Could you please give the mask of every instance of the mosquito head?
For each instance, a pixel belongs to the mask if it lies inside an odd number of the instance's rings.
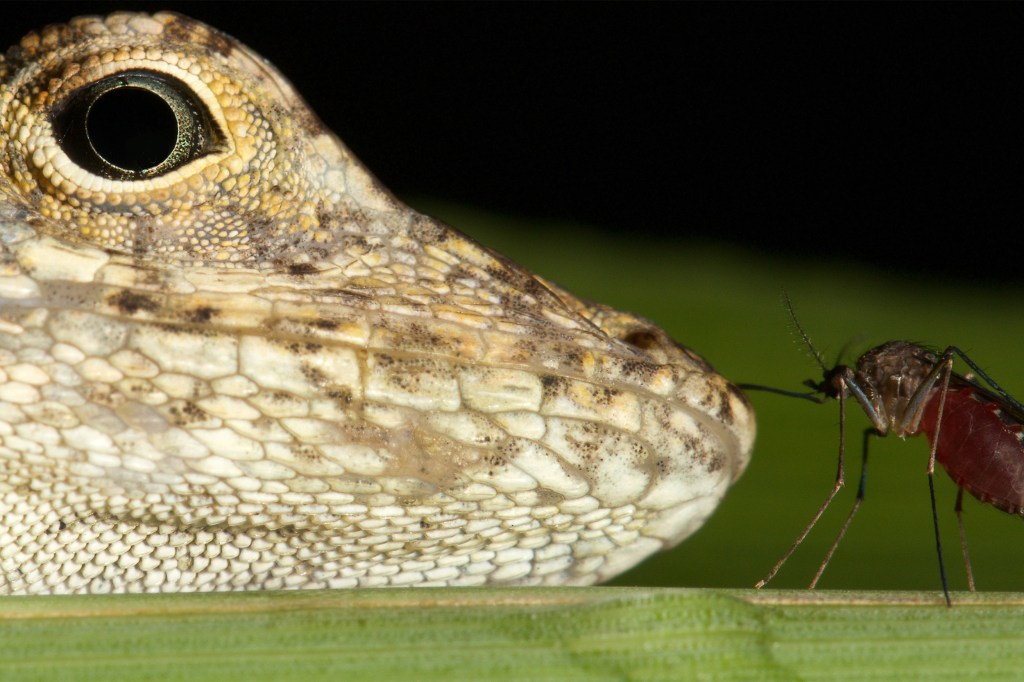
[[[837,365],[830,369],[824,369],[822,381],[818,382],[812,379],[805,380],[804,385],[812,389],[814,392],[822,395],[821,403],[828,398],[835,399],[850,394],[844,377],[849,375],[851,369],[844,365]]]

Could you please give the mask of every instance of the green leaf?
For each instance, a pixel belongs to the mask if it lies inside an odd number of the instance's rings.
[[[4,680],[269,680],[313,682],[317,680],[532,680],[670,680],[909,679],[1015,678],[1024,667],[1024,638],[1020,637],[1022,595],[956,595],[954,609],[946,608],[939,593],[840,593],[724,591],[640,588],[413,589],[222,594],[14,597],[5,599],[0,617],[0,666]]]

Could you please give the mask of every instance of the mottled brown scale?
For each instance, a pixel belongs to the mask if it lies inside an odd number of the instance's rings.
[[[108,299],[108,303],[127,315],[133,315],[140,311],[154,312],[158,310],[160,306],[153,298],[147,295],[125,290],[116,293]]]
[[[0,61],[0,540],[0,593],[189,591],[421,585],[588,584],[607,579],[688,536],[701,525],[748,462],[755,430],[752,410],[743,395],[699,356],[644,319],[577,298],[438,221],[414,212],[381,187],[270,65],[228,36],[176,14],[121,14],[77,19],[29,35]],[[197,111],[216,143],[189,136],[195,122],[181,113],[173,144],[195,151],[165,172],[120,176],[107,158],[70,157],[53,131],[81,127],[68,103],[91,87],[116,87],[125,73],[146,72],[171,111]]]

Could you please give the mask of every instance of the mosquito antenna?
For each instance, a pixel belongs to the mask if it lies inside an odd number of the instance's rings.
[[[850,348],[855,344],[861,343],[864,339],[864,335],[860,334],[849,340],[842,346],[836,357],[835,366],[842,364],[843,357],[847,357],[847,354]]]
[[[810,380],[805,384],[816,390],[809,392],[792,391],[764,385],[748,383],[738,383],[738,387],[744,390],[752,390],[766,392],[794,398],[804,399],[817,404],[823,404],[829,397],[818,394],[822,392],[813,381]],[[784,291],[783,294],[786,307],[804,343],[810,350],[814,358],[825,373],[829,372],[820,354],[811,342],[809,337],[797,318],[793,305],[788,293]]]
[[[795,312],[795,309],[787,291],[784,291],[784,301],[791,318],[799,333],[804,343],[810,351],[823,372],[827,373],[829,369],[821,355],[811,341],[809,336],[802,326]]]

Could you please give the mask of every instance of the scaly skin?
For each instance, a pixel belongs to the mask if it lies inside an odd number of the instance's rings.
[[[404,585],[589,584],[609,578],[697,530],[748,462],[755,430],[752,410],[742,394],[703,360],[645,320],[581,300],[392,198],[321,124],[273,67],[229,37],[179,15],[118,14],[77,20],[28,35],[0,65],[0,593],[180,591]],[[109,166],[71,141],[91,93],[128,83],[114,75],[128,72],[168,84],[194,133],[163,165],[127,171]]]

